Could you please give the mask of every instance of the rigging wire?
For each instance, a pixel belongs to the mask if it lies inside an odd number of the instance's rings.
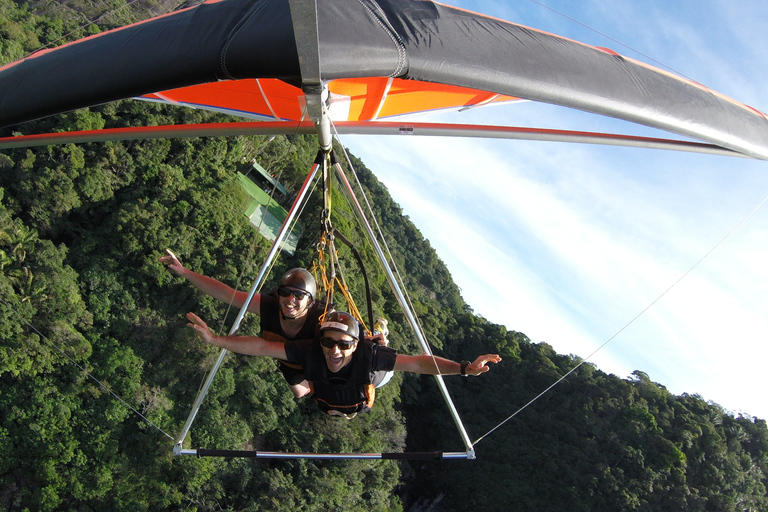
[[[241,270],[239,274],[234,288],[235,292],[239,291],[242,282],[244,278],[245,270],[251,263],[255,254],[259,239],[259,234],[266,217],[267,209],[264,204],[264,211],[255,230],[252,243],[251,243]],[[224,324],[232,308],[234,299],[233,295],[221,320],[218,331],[218,335],[224,333]],[[276,177],[270,192],[268,205],[274,200],[274,195],[277,189],[277,183],[280,179],[284,170],[281,168]],[[252,158],[259,155],[263,150],[274,138],[273,136],[260,148],[258,153]],[[281,159],[289,152],[293,145],[292,143],[282,152]],[[289,231],[289,235],[295,229],[297,221],[295,219]],[[268,276],[274,264],[273,261],[267,274]],[[283,243],[283,247],[287,240],[287,236]],[[246,176],[252,171],[249,171]]]
[[[110,11],[101,14],[91,20],[89,20],[84,24],[78,27],[66,34],[53,41],[51,41],[26,55],[25,58],[28,58],[37,52],[56,44],[77,32],[82,30],[91,25],[96,23],[103,18],[123,9],[137,2],[139,0],[131,0],[123,5],[117,7]]]
[[[739,228],[751,217],[757,212],[768,199],[767,195],[734,227],[685,272],[655,299],[647,306],[628,322],[584,359],[552,384],[508,417],[479,438],[472,444],[476,444],[509,421],[529,406],[540,398],[584,364],[649,310],[674,288],[717,249]]]
[[[382,266],[404,314],[408,317],[408,321],[422,349],[422,354],[430,357],[435,369],[433,376],[443,397],[456,426],[460,437],[465,446],[467,458],[474,459],[474,450],[473,445],[442,377],[442,373],[432,352],[431,346],[427,340],[422,326],[416,317],[409,299],[405,296],[402,288],[398,284],[398,278],[402,283],[402,276],[393,274],[392,268],[386,260],[386,256],[383,252],[371,225],[366,216],[340,164],[336,163],[337,170],[340,178],[344,180],[346,187],[353,199],[358,213],[358,220],[365,223],[364,229],[367,233]],[[373,218],[375,217],[356,173],[355,177]],[[376,224],[380,238],[384,238],[378,223]],[[394,257],[391,261],[394,265]]]
[[[661,67],[665,68],[670,71],[693,82],[693,79],[669,66],[630,46],[574,18],[549,6],[538,0],[530,0],[530,1],[563,17],[623,47],[645,58]]]
[[[586,358],[534,398],[498,425],[479,438],[475,443],[479,442],[506,423],[566,378],[586,362],[650,309],[697,267],[768,200],[768,195],[757,206],[687,271],[645,308],[595,350]],[[400,283],[405,283],[387,244],[364,190],[361,185],[348,154],[342,144],[345,157],[365,202],[377,231]],[[44,339],[49,342],[63,355],[102,387],[148,423],[173,440],[173,438],[163,431],[126,402],[107,387],[65,353],[60,347],[40,333],[35,327],[25,321],[26,324]],[[680,75],[685,76],[660,62],[625,44],[536,0],[531,1],[568,19],[650,60],[659,65]],[[126,4],[108,13],[103,14],[78,29],[80,30],[104,17],[132,4],[138,0],[132,0]],[[246,263],[252,259],[257,242],[256,237],[249,250]],[[405,287],[402,286],[408,303],[412,307],[411,299]],[[74,31],[55,41],[48,43],[45,47],[55,43],[71,35]],[[20,316],[6,301],[0,297],[0,301]],[[243,278],[242,272],[237,281],[238,288]],[[231,300],[224,317],[228,315],[232,305]],[[270,201],[274,194],[275,189],[273,185]],[[421,328],[421,321],[416,317],[417,322]],[[295,229],[296,219],[292,225]]]
[[[7,302],[4,298],[0,297],[0,303],[4,304],[15,315],[28,327],[44,340],[56,349],[60,353],[71,363],[81,370],[85,375],[98,384],[98,386],[107,392],[120,402],[126,407],[142,419],[148,424],[170,439],[175,440],[172,436],[150,420],[113,391],[105,384],[98,379],[90,372],[66,353],[63,348],[40,332],[37,328],[28,321],[12,306]]]
[[[344,145],[340,144],[344,156],[364,201],[375,226],[380,241],[386,251],[387,257],[396,277],[413,316],[418,326],[423,334],[424,330],[420,320],[417,315],[410,296],[405,285],[404,280],[393,256],[389,248],[381,228],[367,196]],[[423,347],[427,349],[427,355],[431,357],[437,371],[437,375],[442,375],[430,345]],[[341,142],[341,138],[332,121],[331,123],[332,127],[338,140]]]
[[[259,239],[260,230],[266,216],[266,206],[265,211],[260,220],[259,224],[256,228],[253,238],[248,250],[245,260],[234,287],[235,293],[240,292],[240,287],[244,277],[245,269],[248,268],[255,254]],[[231,311],[234,304],[235,295],[233,294],[224,313],[220,319],[219,326],[216,333],[222,336],[225,332],[225,322]],[[298,219],[306,206],[306,201],[294,219],[289,230],[289,234],[294,231],[298,222]],[[293,143],[284,150],[280,156],[281,160],[294,147]],[[201,391],[205,385],[206,378],[204,375],[198,386],[197,394]],[[270,203],[273,199],[277,186],[275,182],[272,187],[269,199]],[[277,258],[275,258],[270,264],[265,275],[270,275]],[[274,139],[273,136],[269,141],[259,148],[259,152],[254,157],[261,153],[268,143]],[[281,169],[274,181],[279,182],[284,169]],[[286,245],[288,236],[286,236],[281,245],[281,249]],[[298,134],[298,127],[294,135]],[[259,287],[259,293],[262,287]],[[246,175],[250,174],[250,170]]]
[[[337,286],[346,303],[346,311],[359,321],[365,331],[370,333],[373,325],[368,277],[362,259],[353,244],[332,225],[332,209],[331,179],[323,180],[325,208],[322,217],[322,231],[316,246],[317,252],[316,261],[313,265],[313,271],[317,271],[321,275],[323,288],[328,299],[326,303],[326,309],[321,318],[321,323],[331,306]],[[364,279],[369,317],[371,326],[368,326],[352,295],[346,280],[346,272],[335,243],[338,238],[350,250],[357,261]],[[354,208],[343,187],[341,189],[349,207]],[[327,163],[334,159],[330,153],[326,153]],[[328,276],[328,265],[332,268]],[[340,177],[336,176],[337,182],[341,181]]]

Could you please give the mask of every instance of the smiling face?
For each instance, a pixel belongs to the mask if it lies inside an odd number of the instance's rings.
[[[311,296],[306,292],[302,290],[288,286],[281,286],[278,290],[278,294],[280,310],[283,316],[288,319],[299,319],[303,317],[308,313],[311,300]]]
[[[357,343],[352,336],[336,331],[329,330],[322,333],[321,344],[328,369],[335,374],[351,362],[354,352],[357,347]]]

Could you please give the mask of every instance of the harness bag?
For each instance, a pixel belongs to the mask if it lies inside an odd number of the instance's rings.
[[[332,375],[328,370],[322,350],[318,344],[313,347],[313,353],[304,368],[314,398],[320,409],[330,414],[336,411],[345,415],[352,415],[358,413],[363,413],[371,409],[374,405],[376,390],[372,383],[375,372],[372,371],[373,343],[367,340],[362,340],[355,351],[349,369],[344,378]]]

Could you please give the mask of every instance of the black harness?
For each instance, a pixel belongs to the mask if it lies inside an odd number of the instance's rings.
[[[315,399],[319,407],[325,412],[336,411],[345,414],[363,413],[371,409],[375,399],[375,386],[372,384],[375,374],[372,370],[373,346],[375,343],[364,339],[358,342],[358,346],[353,355],[352,361],[341,371],[336,374],[329,372],[321,346],[317,343],[313,344],[311,356],[307,360],[303,370],[310,385]]]

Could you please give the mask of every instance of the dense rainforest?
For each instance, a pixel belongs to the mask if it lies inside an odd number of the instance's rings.
[[[218,350],[200,342],[186,325],[184,314],[194,310],[219,332],[227,331],[235,315],[226,305],[201,294],[157,260],[170,247],[188,267],[243,289],[254,279],[270,247],[243,215],[249,201],[236,176],[258,161],[295,195],[316,155],[315,137],[248,137],[119,141],[0,150],[0,510],[43,510],[252,510],[581,511],[767,511],[768,433],[764,419],[733,415],[698,395],[675,396],[640,370],[623,379],[475,315],[438,256],[364,163],[350,155],[350,162],[380,224],[424,330],[437,354],[456,360],[494,351],[504,360],[480,378],[445,377],[446,383],[472,441],[486,434],[578,364],[576,371],[476,445],[477,461],[263,460],[174,456],[171,450]],[[401,374],[380,390],[374,410],[351,421],[324,416],[309,399],[294,399],[272,360],[228,354],[185,442],[185,447],[302,452],[459,451],[465,449],[432,377]],[[163,13],[188,3],[177,1],[76,0],[27,2],[0,0],[0,66],[45,47]],[[229,120],[220,114],[125,100],[0,130],[0,135]],[[370,275],[373,310],[389,319],[392,345],[402,353],[417,353],[419,349],[347,202],[335,189],[333,224],[358,247]],[[282,254],[265,285],[271,288],[284,269],[313,263],[323,200],[314,192],[301,219],[303,232],[294,255]],[[347,249],[339,248],[352,294],[362,306],[363,281]],[[258,319],[247,315],[240,332],[258,333]]]

